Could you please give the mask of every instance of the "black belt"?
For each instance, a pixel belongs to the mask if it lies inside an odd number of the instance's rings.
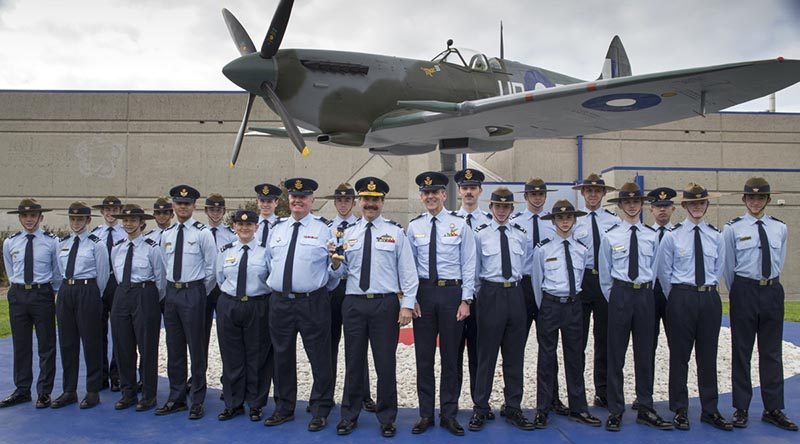
[[[635,289],[652,289],[652,282],[638,283],[634,283],[617,279],[613,279],[613,286],[620,286],[627,287]]]
[[[346,296],[352,296],[367,299],[374,299],[390,297],[395,297],[398,295],[395,293],[369,293],[365,294],[346,294]]]
[[[700,292],[709,292],[717,290],[717,285],[708,285],[698,286],[686,284],[672,284],[672,287],[685,290],[690,290]]]
[[[178,289],[186,289],[190,288],[204,285],[204,280],[195,280],[197,281],[185,282],[168,282],[168,285],[173,288]]]
[[[139,288],[154,287],[156,282],[152,281],[145,281],[141,282],[131,282],[129,285],[119,284],[119,286],[125,288],[125,287],[132,288]]]
[[[740,281],[751,285],[760,286],[770,286],[780,284],[780,278],[778,277],[770,279],[753,279],[745,277],[739,275],[735,275],[735,281]]]
[[[421,284],[442,287],[454,286],[458,286],[462,285],[462,279],[440,279],[436,280],[419,278],[419,284]]]
[[[23,290],[30,290],[47,288],[51,288],[51,284],[49,283],[37,284],[23,284],[13,283],[11,286],[16,289]]]
[[[543,292],[543,299],[549,300],[555,302],[562,303],[560,304],[570,303],[578,301],[577,296],[557,296],[549,294],[550,293]]]
[[[94,278],[91,278],[87,279],[63,279],[62,283],[65,285],[71,286],[80,285],[85,285],[96,284],[96,279]]]
[[[300,293],[290,293],[278,292],[274,292],[275,295],[282,297],[286,299],[293,300],[297,299],[306,298],[312,296],[314,292]]]
[[[520,281],[504,282],[495,282],[481,279],[481,285],[491,287],[508,288],[512,288],[516,287],[520,285]]]
[[[253,295],[251,296],[247,295],[240,297],[232,295],[227,293],[222,293],[226,296],[231,299],[241,302],[247,302],[251,300],[261,300],[265,299],[268,295],[267,294],[261,295]]]

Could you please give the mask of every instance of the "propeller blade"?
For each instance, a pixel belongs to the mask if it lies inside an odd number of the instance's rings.
[[[268,99],[271,104],[280,117],[291,141],[303,157],[307,157],[310,153],[300,132],[286,109],[276,94],[271,87],[268,87],[263,89],[267,92],[268,96],[265,101]]]
[[[245,131],[249,118],[253,104],[257,95],[250,93],[248,97],[248,101],[241,125],[236,138],[233,150],[231,161],[229,165],[231,169],[234,168],[238,158],[242,143]]]
[[[279,48],[286,29],[294,2],[293,0],[281,0],[275,12],[266,36],[264,40],[260,52],[262,58],[269,58],[273,57]]]
[[[238,50],[242,56],[255,53],[256,49],[252,40],[242,25],[230,11],[224,8],[223,7],[222,13],[229,32]]]

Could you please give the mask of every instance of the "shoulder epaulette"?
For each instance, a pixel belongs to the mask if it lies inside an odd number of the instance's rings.
[[[726,223],[726,225],[731,225],[743,219],[741,218],[743,217],[735,217]]]
[[[153,229],[149,231],[148,232],[143,234],[145,237],[150,235],[154,233],[155,231],[155,229]]]
[[[326,225],[330,225],[332,222],[333,221],[329,220],[322,216],[315,216],[316,219],[326,224]]]
[[[8,237],[8,239],[11,239],[18,236],[23,232],[21,231],[19,231],[14,234]]]
[[[615,224],[613,225],[605,231],[607,233],[613,230],[619,226],[619,224]]]
[[[514,223],[510,224],[515,228],[524,233],[527,233],[526,229],[519,225],[519,224]]]
[[[91,240],[96,243],[100,242],[101,240],[99,237],[93,234],[89,234],[88,237]]]
[[[155,247],[159,245],[155,240],[149,238],[145,238],[144,242],[153,247]]]
[[[617,214],[609,210],[604,208],[604,211],[609,214],[615,216],[617,216]]]
[[[450,215],[464,219],[465,217],[466,216],[460,215],[455,211],[450,211],[449,213]]]
[[[643,224],[644,226],[654,232],[658,231],[654,228],[648,225],[644,224]]]
[[[58,236],[57,236],[51,232],[47,231],[43,231],[43,234],[47,236],[55,239],[59,239]]]
[[[177,223],[173,223],[170,227],[167,228],[163,231],[168,231],[172,229],[178,225]]]
[[[676,229],[681,227],[682,225],[682,223],[678,223],[674,225],[673,226],[673,227],[668,230],[670,231],[674,231]]]
[[[422,213],[417,216],[411,219],[409,222],[412,222],[423,217],[425,214],[426,213]]]
[[[588,246],[581,241],[582,240],[574,239],[576,242],[583,246],[583,247],[588,249]]]
[[[206,228],[206,225],[205,225],[198,221],[197,221],[192,225],[199,230],[202,230]]]
[[[522,215],[524,213],[520,212],[518,212],[514,214],[509,218],[512,219],[513,219],[518,217]]]
[[[781,223],[785,225],[785,224],[786,223],[781,220],[773,216],[767,216],[771,219]]]
[[[235,235],[235,232],[232,227],[228,226],[224,226],[224,228],[226,228],[230,233],[234,233]]]
[[[123,238],[124,239],[121,239],[114,243],[114,246],[120,245],[124,243],[127,240]]]
[[[220,252],[223,252],[232,247],[233,247],[234,243],[232,242],[226,244],[220,248]]]
[[[711,224],[709,223],[707,223],[708,226],[714,230],[718,232],[720,232],[720,230]]]
[[[483,224],[474,229],[475,232],[478,232],[488,227],[490,225],[486,224]]]
[[[395,221],[388,219],[384,219],[384,221],[388,223],[396,226],[402,229],[403,227],[401,224]]]
[[[545,239],[536,244],[536,247],[540,247],[545,245],[551,241],[550,237]]]
[[[487,212],[483,212],[484,216],[488,217],[486,218],[491,220],[492,218],[493,217],[491,213]]]
[[[58,242],[63,242],[69,240],[71,236],[70,234],[67,235],[63,237],[59,238],[58,237]]]
[[[272,228],[273,227],[277,225],[286,221],[288,219],[284,218],[279,218],[272,224]]]
[[[99,225],[95,227],[90,231],[93,232],[98,231],[101,227],[100,225]]]

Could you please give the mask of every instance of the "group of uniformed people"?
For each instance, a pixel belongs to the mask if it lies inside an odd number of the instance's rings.
[[[39,367],[36,408],[60,408],[76,402],[80,344],[84,347],[86,390],[81,409],[97,406],[102,388],[122,392],[114,408],[146,411],[156,407],[158,343],[162,315],[167,336],[169,397],[155,412],[156,416],[189,410],[189,419],[203,418],[209,341],[214,314],[222,359],[223,421],[247,412],[251,421],[260,421],[271,387],[276,408],[263,424],[273,427],[294,419],[297,394],[296,341],[299,333],[312,368],[309,431],[323,430],[333,406],[338,344],[344,332],[346,373],[337,434],[348,435],[357,427],[361,409],[376,413],[382,437],[396,435],[397,398],[396,353],[400,327],[413,322],[420,417],[410,431],[418,435],[434,425],[436,382],[434,360],[437,346],[440,354],[439,395],[440,425],[456,436],[465,433],[457,419],[464,350],[468,352],[472,412],[467,429],[477,432],[495,418],[490,399],[498,353],[503,353],[504,402],[498,413],[522,431],[547,427],[550,411],[596,428],[603,423],[588,411],[583,374],[590,323],[593,319],[595,405],[609,409],[605,429],[618,432],[625,407],[623,367],[629,340],[633,336],[637,422],[660,429],[689,429],[687,375],[691,352],[695,350],[703,421],[723,430],[747,427],[751,397],[750,358],[758,335],[764,421],[790,431],[798,428],[784,413],[782,357],[783,289],[779,280],[786,253],[787,225],[765,212],[773,192],[764,178],[750,178],[743,188],[745,215],[731,220],[723,233],[703,220],[714,193],[691,183],[678,199],[688,215],[682,223],[670,225],[676,191],[660,187],[645,195],[634,182],[615,190],[594,173],[576,185],[587,205],[580,210],[564,199],[545,210],[548,187],[539,177],[528,181],[522,193],[526,210],[514,214],[515,194],[501,186],[491,193],[488,213],[477,208],[484,173],[468,168],[455,175],[463,205],[459,211],[445,210],[447,175],[426,171],[415,178],[426,211],[410,221],[407,230],[381,215],[389,185],[375,176],[338,186],[332,195],[338,215],[330,222],[311,213],[318,184],[307,177],[286,180],[290,217],[278,218],[274,213],[282,189],[269,183],[255,186],[259,212],[237,210],[231,228],[221,223],[226,213],[224,197],[211,193],[204,203],[209,226],[193,219],[199,191],[180,184],[154,203],[152,215],[111,195],[98,206],[105,223],[89,231],[93,208],[77,201],[67,209],[71,234],[61,240],[41,229],[45,209],[33,199],[23,199],[16,211],[23,229],[3,242],[3,254],[11,287],[8,294],[14,351],[14,392],[0,403],[1,408],[31,401],[33,326],[38,339]],[[721,319],[720,280],[730,289],[733,365],[733,420],[729,422],[719,413],[716,360]],[[669,338],[669,406],[674,420],[664,421],[653,409],[654,360],[661,321]],[[534,320],[538,345],[536,414],[532,421],[522,413],[525,343]],[[63,393],[52,401],[56,339],[54,317],[57,321],[63,371]],[[556,349],[562,336],[568,404],[559,400]],[[375,402],[370,394],[367,349],[371,348],[378,382]],[[600,206],[607,193],[613,191],[620,217]],[[656,221],[652,227],[640,222],[647,201]],[[108,320],[113,338],[111,363],[106,358]],[[148,220],[156,220],[157,228],[143,234]],[[362,218],[352,215],[357,198]],[[187,348],[192,366],[187,372]]]

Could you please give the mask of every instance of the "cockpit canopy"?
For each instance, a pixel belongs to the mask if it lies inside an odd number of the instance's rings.
[[[449,63],[476,71],[488,71],[492,69],[498,70],[502,69],[498,60],[493,58],[490,62],[485,55],[474,50],[466,48],[461,48],[449,47],[431,60],[435,63]]]

